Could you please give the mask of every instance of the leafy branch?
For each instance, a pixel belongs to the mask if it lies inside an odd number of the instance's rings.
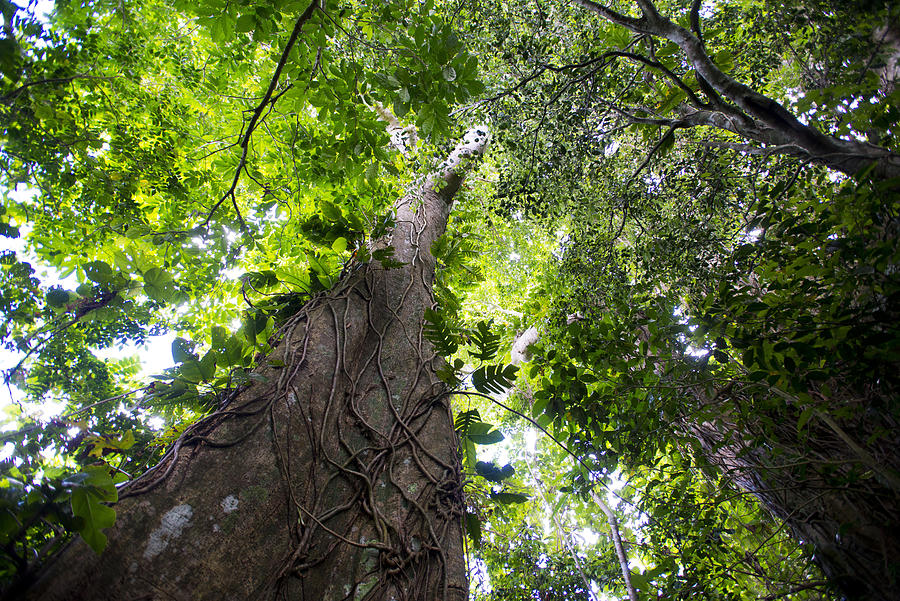
[[[286,64],[291,51],[298,39],[303,27],[319,7],[319,0],[313,0],[297,20],[280,58],[265,94],[260,102],[253,112],[239,143],[242,153],[231,184],[229,188],[220,198],[211,209],[201,227],[207,227],[215,213],[224,201],[230,198],[242,227],[246,231],[247,226],[240,212],[235,193],[240,178],[241,172],[246,170],[247,158],[250,140],[253,133],[258,126],[263,113],[269,104],[274,104],[289,88],[275,94],[281,74]]]

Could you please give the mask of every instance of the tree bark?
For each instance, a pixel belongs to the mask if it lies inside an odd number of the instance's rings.
[[[72,542],[42,572],[26,594],[26,599],[59,600],[317,599],[463,601],[468,595],[461,520],[464,504],[457,444],[445,386],[433,373],[439,359],[422,334],[423,311],[434,303],[430,292],[435,270],[430,245],[445,229],[451,201],[471,159],[482,153],[487,141],[487,131],[473,130],[431,179],[396,205],[396,226],[388,241],[403,267],[386,269],[375,262],[356,266],[334,289],[314,298],[282,327],[275,349],[256,371],[257,381],[237,393],[227,406],[188,429],[157,467],[123,489],[106,551],[98,557],[80,539]]]

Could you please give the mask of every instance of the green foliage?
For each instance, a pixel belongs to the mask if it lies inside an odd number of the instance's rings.
[[[100,554],[106,546],[107,538],[102,530],[113,525],[116,515],[115,511],[104,503],[113,503],[119,498],[115,486],[116,480],[110,477],[109,470],[106,466],[87,466],[84,471],[68,478],[62,482],[63,486],[71,489],[71,507],[81,536],[96,553]],[[124,480],[124,475],[117,480]]]
[[[605,582],[614,580],[617,569],[616,563],[594,553],[575,561],[567,551],[554,548],[548,548],[535,529],[524,527],[504,537],[496,537],[488,543],[483,543],[478,552],[488,567],[487,581],[481,587],[476,574],[476,593],[474,598],[480,601],[521,601],[537,598],[559,601],[571,599],[588,600],[594,598],[584,579],[600,584],[601,589]]]
[[[509,464],[504,465],[502,468],[497,467],[493,462],[486,462],[480,461],[476,463],[476,472],[490,482],[499,483],[503,480],[512,476],[515,472],[515,468]]]
[[[511,365],[504,366],[500,365],[489,365],[480,367],[473,372],[472,377],[473,386],[480,392],[485,393],[502,393],[504,390],[512,385],[518,371],[518,367]]]
[[[474,329],[470,331],[470,339],[475,347],[472,352],[472,356],[481,361],[489,361],[493,359],[499,349],[500,343],[500,335],[491,331],[492,322],[479,321]]]
[[[432,309],[426,309],[424,316],[425,320],[424,333],[425,337],[433,344],[436,351],[440,354],[446,356],[453,355],[458,350],[461,337],[454,326],[448,323],[444,315]]]
[[[746,493],[741,471],[714,464],[718,451],[761,469],[757,476],[777,491],[843,491],[851,498],[891,499],[884,486],[896,476],[898,375],[897,184],[864,173],[846,181],[790,155],[790,145],[744,148],[738,133],[663,127],[664,120],[689,116],[692,95],[718,106],[675,43],[631,34],[572,3],[343,2],[314,13],[285,59],[271,96],[261,107],[294,24],[307,2],[149,2],[58,4],[47,20],[4,0],[0,49],[0,236],[9,249],[0,251],[0,342],[14,357],[4,381],[16,390],[0,477],[0,577],[7,583],[42,561],[75,532],[99,553],[114,517],[115,482],[140,475],[185,428],[256,377],[252,370],[272,350],[283,322],[362,263],[401,266],[382,239],[395,224],[391,206],[445,153],[444,140],[458,135],[460,118],[490,122],[496,140],[489,163],[461,190],[447,232],[430,248],[438,267],[434,307],[424,311],[423,335],[446,361],[437,374],[455,392],[457,433],[468,480],[467,531],[494,587],[477,595],[489,599],[587,599],[588,581],[611,596],[624,594],[616,559],[588,493],[615,484],[615,507],[630,554],[645,566],[631,575],[643,598],[773,599],[821,578],[802,549]],[[897,17],[895,7],[874,1],[720,1],[700,11],[703,45],[720,69],[790,109],[823,132],[897,149],[898,94],[884,78],[887,54],[871,33]],[[171,334],[173,366],[147,380],[129,352],[157,334]],[[569,554],[561,534],[541,531],[551,515],[602,535]],[[567,448],[543,440],[526,454],[523,421],[479,395],[497,395]],[[418,144],[395,153],[379,109],[416,128]],[[521,371],[507,354],[513,339],[534,324],[542,335]],[[817,525],[823,516],[801,514],[818,499],[798,497],[779,514]],[[660,12],[689,27],[689,3],[664,1]],[[829,594],[818,586],[790,594],[799,599]],[[860,501],[860,516],[879,510]]]

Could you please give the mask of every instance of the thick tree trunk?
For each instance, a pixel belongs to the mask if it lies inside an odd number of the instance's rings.
[[[79,539],[67,546],[28,591],[27,598],[48,600],[351,599],[464,600],[468,593],[461,521],[464,503],[456,441],[446,390],[433,372],[437,358],[422,334],[422,314],[432,303],[431,286],[435,270],[430,245],[444,230],[452,197],[460,185],[468,156],[478,156],[486,144],[486,132],[475,130],[421,190],[398,203],[396,227],[389,241],[403,267],[385,270],[378,264],[361,265],[332,290],[316,297],[282,328],[276,349],[256,372],[265,378],[243,389],[227,406],[189,429],[157,467],[123,490],[107,549],[99,558]]]

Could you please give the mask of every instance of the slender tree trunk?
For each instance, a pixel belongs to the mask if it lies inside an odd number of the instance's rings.
[[[431,286],[435,271],[430,245],[445,229],[450,201],[461,183],[468,158],[482,154],[487,132],[474,130],[422,189],[397,203],[397,224],[389,241],[403,267],[387,269],[376,263],[361,265],[332,290],[314,298],[280,330],[280,340],[256,373],[261,376],[219,411],[189,429],[158,466],[123,490],[106,551],[99,558],[80,540],[74,541],[48,566],[28,592],[27,599],[60,600],[331,599],[464,600],[468,594],[461,521],[464,504],[456,440],[445,388],[433,372],[438,359],[422,334],[422,312],[432,305]]]

